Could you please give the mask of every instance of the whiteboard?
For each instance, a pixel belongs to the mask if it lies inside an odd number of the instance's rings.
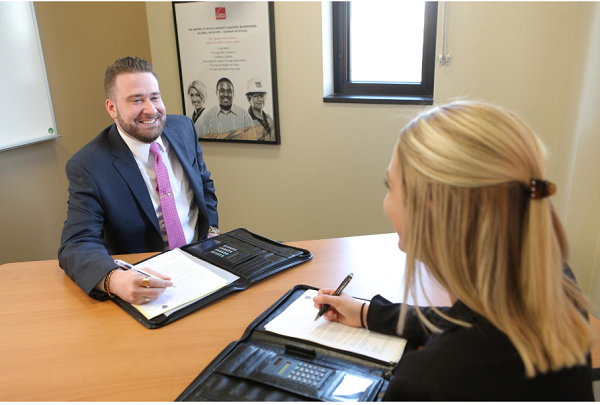
[[[8,2],[0,1],[0,151],[58,138],[50,95],[34,9],[32,2],[24,2],[14,1]]]

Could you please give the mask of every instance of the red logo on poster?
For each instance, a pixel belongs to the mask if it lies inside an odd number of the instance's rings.
[[[225,7],[215,7],[215,15],[217,20],[227,19],[226,18],[226,12]]]

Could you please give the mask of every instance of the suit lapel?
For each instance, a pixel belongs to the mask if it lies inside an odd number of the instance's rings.
[[[156,231],[160,234],[160,229],[154,208],[145,183],[140,173],[139,168],[132,153],[121,137],[115,125],[113,125],[109,132],[109,142],[111,154],[117,158],[112,164],[127,184],[146,215],[155,227]]]

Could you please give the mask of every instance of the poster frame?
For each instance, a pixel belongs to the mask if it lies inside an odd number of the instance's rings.
[[[252,139],[235,139],[244,137],[233,130],[227,134],[223,133],[214,138],[210,137],[215,134],[199,135],[199,142],[224,142],[280,145],[281,139],[279,117],[276,53],[274,15],[274,1],[268,1],[266,10],[268,25],[268,39],[263,46],[268,46],[269,60],[264,62],[270,64],[270,76],[263,80],[271,86],[267,94],[270,99],[272,106],[272,125],[268,125],[274,131],[274,135],[266,136],[268,140]],[[200,4],[204,7],[214,7],[216,12],[216,8],[220,5],[225,5],[226,9],[232,10],[240,5],[260,7],[266,2],[202,2],[174,1],[172,4],[178,64],[182,102],[183,114],[191,117],[191,112],[186,102],[187,91],[190,84],[184,82],[184,69],[191,67],[182,67],[182,52],[186,51],[181,49],[177,22],[178,6],[184,4]],[[234,87],[234,101],[240,102],[241,98],[244,106],[249,105],[246,94],[247,83],[236,83]],[[207,83],[206,88],[208,94],[214,95],[216,89]],[[256,130],[262,133],[256,137],[265,137],[264,129],[256,124]],[[243,24],[252,25],[250,19]],[[199,61],[200,65],[205,65],[203,61]],[[256,42],[252,46],[256,48]]]

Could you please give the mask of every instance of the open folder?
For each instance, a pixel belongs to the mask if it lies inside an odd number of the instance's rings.
[[[386,336],[363,329],[335,325],[321,318],[315,322],[316,309],[312,306],[312,298],[318,290],[314,287],[299,285],[291,290],[250,324],[240,340],[231,343],[218,355],[178,397],[176,401],[305,401],[309,400],[332,401],[374,401],[382,398],[388,386],[391,373],[404,351],[414,349],[414,344],[398,337]]]
[[[354,328],[335,322],[330,322],[321,317],[315,320],[316,309],[313,304],[313,299],[317,294],[317,290],[308,289],[279,315],[265,326],[265,330],[274,333],[316,343],[336,349],[347,351],[391,363],[397,363],[403,353],[407,341],[401,338],[370,331],[365,328]]]
[[[164,252],[137,263],[136,268],[149,268],[172,278],[174,287],[167,288],[158,300],[140,305],[133,305],[117,297],[111,298],[114,302],[147,328],[159,328],[179,319],[232,292],[248,289],[255,282],[313,258],[310,251],[286,245],[255,234],[243,228],[235,230],[170,251]]]

